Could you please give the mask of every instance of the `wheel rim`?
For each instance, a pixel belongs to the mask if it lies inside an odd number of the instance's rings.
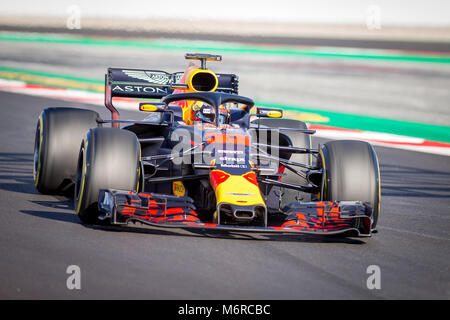
[[[81,188],[83,173],[84,150],[84,146],[82,146],[80,150],[78,161],[76,178],[75,181],[75,192],[74,196],[75,202],[75,207],[78,213],[78,210],[79,204],[78,204],[81,200],[80,198]]]

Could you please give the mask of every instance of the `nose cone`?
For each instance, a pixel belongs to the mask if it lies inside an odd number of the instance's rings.
[[[212,170],[210,177],[211,185],[215,192],[217,204],[224,203],[235,205],[247,206],[258,205],[265,206],[257,182],[255,172],[248,172],[242,175],[232,175],[220,170]]]

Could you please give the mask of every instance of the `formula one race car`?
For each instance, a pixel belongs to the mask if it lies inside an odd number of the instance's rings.
[[[81,221],[86,224],[105,223],[120,225],[135,221],[153,226],[225,230],[241,232],[335,234],[354,236],[370,236],[375,229],[380,209],[380,175],[376,153],[370,144],[362,141],[331,141],[314,150],[311,146],[310,135],[314,133],[302,121],[282,119],[283,110],[257,107],[253,114],[254,100],[238,95],[238,77],[233,74],[217,74],[206,68],[206,61],[221,61],[221,56],[205,54],[186,54],[185,58],[200,61],[200,66],[191,63],[186,71],[171,74],[163,71],[109,68],[105,78],[105,104],[112,114],[112,120],[101,119],[95,111],[73,108],[47,108],[40,115],[37,126],[34,155],[34,182],[39,192],[47,194],[60,194],[73,187],[75,209]],[[113,97],[122,97],[136,102],[136,108],[148,115],[142,120],[121,120],[113,102]]]

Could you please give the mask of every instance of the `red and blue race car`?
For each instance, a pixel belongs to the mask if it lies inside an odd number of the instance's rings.
[[[328,235],[370,236],[375,229],[380,211],[380,176],[377,155],[368,142],[345,140],[330,141],[315,149],[310,145],[313,132],[301,121],[283,118],[283,111],[279,109],[255,108],[253,99],[238,95],[238,77],[233,74],[217,74],[206,67],[207,61],[221,61],[221,56],[205,54],[186,54],[186,59],[199,61],[199,65],[191,63],[185,72],[168,73],[163,71],[109,68],[105,78],[105,105],[112,113],[111,119],[102,119],[97,112],[88,109],[66,108],[46,108],[39,117],[36,133],[34,155],[34,179],[36,188],[43,194],[67,194],[67,190],[73,190],[75,210],[82,222],[87,224],[104,223],[123,226],[135,220],[151,226],[223,230],[243,232],[284,233],[302,233]],[[122,120],[113,102],[114,97],[134,99],[137,109],[147,115],[141,120]]]

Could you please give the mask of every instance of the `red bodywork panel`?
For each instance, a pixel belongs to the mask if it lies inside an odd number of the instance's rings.
[[[285,219],[276,225],[260,226],[232,225],[221,225],[200,220],[191,199],[187,197],[180,197],[155,194],[129,192],[113,190],[101,190],[99,209],[109,215],[113,224],[126,224],[131,220],[137,221],[154,226],[167,227],[213,229],[241,232],[280,233],[336,234],[353,233],[358,236],[371,236],[371,208],[357,203],[321,202],[301,203],[289,207]],[[106,192],[114,201],[114,205],[107,209],[104,201]]]

